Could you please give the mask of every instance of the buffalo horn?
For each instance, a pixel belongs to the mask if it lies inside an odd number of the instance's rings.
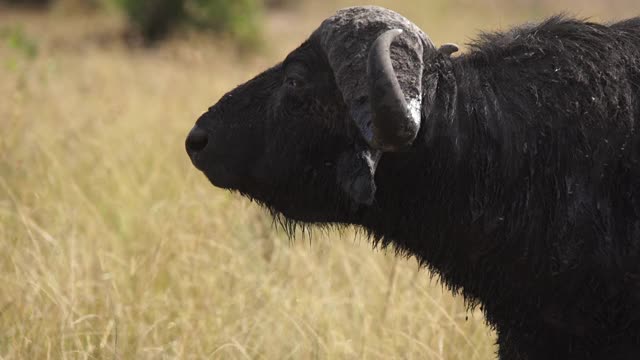
[[[372,116],[373,139],[370,141],[372,146],[383,151],[397,151],[411,144],[417,135],[420,126],[419,119],[414,119],[409,108],[393,67],[390,54],[390,47],[395,38],[402,33],[402,29],[393,29],[382,33],[375,41],[369,51],[367,72],[369,84],[369,91]]]

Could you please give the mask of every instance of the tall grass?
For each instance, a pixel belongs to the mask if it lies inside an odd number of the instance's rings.
[[[38,57],[22,56],[0,38],[0,273],[0,359],[488,359],[494,356],[493,336],[478,311],[467,311],[461,299],[454,298],[411,259],[396,258],[392,252],[373,250],[366,240],[349,233],[314,233],[312,237],[291,241],[273,227],[265,212],[237,196],[214,188],[189,163],[183,149],[184,137],[197,116],[227,90],[287,53],[290,43],[278,41],[293,28],[302,30],[286,40],[299,43],[325,13],[319,11],[308,25],[307,18],[293,17],[272,20],[269,43],[276,44],[267,55],[240,59],[231,48],[199,38],[173,41],[155,50],[131,51],[119,46],[95,46],[91,38],[68,44],[59,37],[73,37],[95,28],[96,21],[65,19],[66,26],[51,27],[51,18],[30,15],[0,16],[0,24],[23,22],[24,37],[37,41]],[[462,41],[474,28],[459,28],[452,32],[436,31],[435,39]],[[9,66],[2,60],[10,55],[21,62]],[[498,13],[491,24],[499,23]]]
[[[191,165],[183,150],[184,137],[197,115],[226,90],[266,65],[259,59],[244,64],[232,55],[223,58],[214,54],[233,52],[225,48],[194,50],[176,43],[159,50],[139,53],[117,48],[85,50],[41,50],[43,55],[12,71],[2,71],[0,117],[0,284],[0,359],[153,359],[162,358],[265,359],[408,358],[485,359],[493,352],[491,335],[479,313],[467,314],[461,299],[454,300],[413,261],[395,258],[392,254],[372,250],[368,243],[352,234],[313,234],[313,238],[292,242],[273,227],[265,212],[237,196],[214,188]]]

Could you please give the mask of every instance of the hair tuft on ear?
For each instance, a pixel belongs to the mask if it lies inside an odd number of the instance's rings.
[[[347,151],[340,156],[337,165],[337,181],[344,192],[355,202],[362,205],[370,205],[374,203],[376,189],[375,180],[375,171],[382,152],[375,150],[371,150],[364,146],[360,146],[352,151]]]

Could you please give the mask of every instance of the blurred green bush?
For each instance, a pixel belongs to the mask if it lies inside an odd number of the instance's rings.
[[[253,44],[257,42],[259,35],[259,28],[262,10],[262,3],[257,0],[115,0],[117,5],[125,12],[131,23],[132,29],[141,36],[145,42],[152,43],[162,39],[173,29],[178,25],[189,24],[199,27],[229,34],[244,45]]]
[[[22,68],[31,60],[35,59],[38,53],[38,45],[35,39],[30,37],[25,33],[20,25],[8,27],[0,27],[0,48],[4,46],[13,51],[9,51],[4,57],[0,57],[0,69],[3,67],[10,71],[16,71]]]
[[[173,26],[181,21],[185,19],[184,8],[184,0],[115,0],[117,5],[125,12],[130,22],[132,29],[141,36],[147,42],[154,42],[165,37]]]
[[[300,0],[263,0],[266,7],[275,9],[282,8],[288,8],[293,7],[303,2]]]
[[[240,40],[246,43],[255,42],[258,36],[262,10],[261,3],[255,0],[192,0],[189,9],[193,17],[201,26],[210,27],[218,31],[227,31]]]
[[[51,4],[53,2],[50,0],[0,0],[0,3],[6,3],[13,6],[32,6],[36,7],[47,6]]]

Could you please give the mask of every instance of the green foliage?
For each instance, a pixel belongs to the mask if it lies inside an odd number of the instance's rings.
[[[183,19],[184,15],[184,0],[116,0],[118,5],[125,11],[135,31],[139,32],[144,39],[149,42],[153,42],[166,36],[173,25]]]
[[[192,0],[187,2],[189,14],[196,24],[218,31],[227,32],[245,44],[255,43],[258,37],[259,29],[259,25],[261,18],[261,3],[256,0]]]
[[[244,44],[253,43],[257,40],[261,9],[261,3],[257,0],[114,0],[127,15],[133,28],[148,42],[152,42],[162,39],[178,24],[191,24],[202,28],[211,29],[215,31],[228,33]]]
[[[0,30],[0,40],[9,48],[14,50],[17,54],[17,56],[10,56],[6,58],[6,66],[10,69],[16,69],[20,59],[18,58],[23,58],[29,60],[34,59],[38,53],[38,48],[37,43],[33,39],[26,35],[21,26],[8,27]]]
[[[105,4],[105,0],[55,0],[55,10],[62,14],[79,13],[83,13],[94,11],[99,9]]]
[[[0,3],[6,2],[10,5],[24,6],[31,7],[44,7],[49,6],[52,1],[50,0],[0,0]]]
[[[274,9],[291,8],[297,5],[300,5],[302,2],[298,0],[263,0],[265,7]]]

